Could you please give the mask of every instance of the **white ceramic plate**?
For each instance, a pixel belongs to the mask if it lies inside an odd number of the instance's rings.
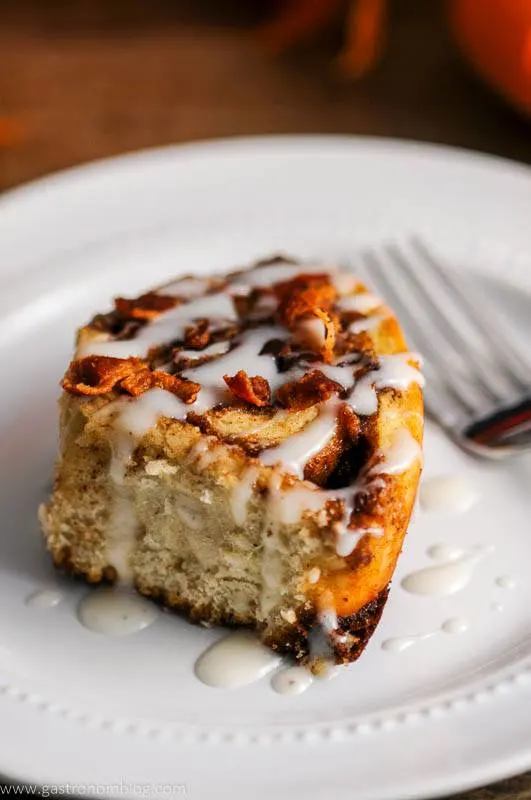
[[[529,339],[531,274],[531,172],[519,165],[448,149],[366,139],[315,137],[228,141],[141,153],[64,173],[7,194],[0,202],[0,342],[3,388],[0,415],[2,457],[0,555],[0,771],[19,779],[70,786],[70,790],[93,794],[122,781],[124,797],[184,783],[192,798],[264,799],[428,798],[479,784],[531,767],[531,583],[530,464],[482,465],[465,458],[432,427],[426,436],[426,475],[453,472],[467,475],[481,492],[481,502],[462,516],[419,515],[410,532],[383,621],[360,662],[343,670],[334,681],[317,684],[299,698],[274,695],[267,681],[233,692],[209,689],[192,676],[193,660],[219,633],[192,626],[176,617],[164,614],[153,627],[133,636],[111,640],[85,630],[76,620],[75,607],[87,588],[56,577],[41,544],[35,512],[46,491],[56,447],[56,401],[59,379],[70,356],[74,328],[118,293],[129,294],[179,272],[201,273],[230,267],[278,250],[351,262],[359,248],[390,240],[404,242],[412,231],[421,234],[443,258],[485,279],[508,322]],[[409,596],[400,586],[400,575],[429,563],[426,548],[437,542],[495,545],[496,551],[479,565],[470,586],[450,597],[437,599]],[[461,636],[440,633],[400,654],[380,649],[385,638],[436,630],[447,617],[467,616],[471,629]],[[47,612],[24,605],[30,592],[59,581],[67,599]],[[513,590],[499,588],[494,580],[507,573],[517,582]],[[506,289],[489,281],[506,280]]]

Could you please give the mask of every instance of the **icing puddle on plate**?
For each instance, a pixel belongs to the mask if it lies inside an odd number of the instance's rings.
[[[414,594],[435,597],[441,597],[455,593],[466,587],[469,583],[477,566],[485,557],[493,552],[494,548],[490,546],[479,546],[467,552],[455,551],[452,557],[439,564],[414,571],[403,578],[401,585],[403,589]]]
[[[64,598],[63,594],[61,591],[51,588],[43,588],[32,593],[26,598],[25,603],[28,607],[44,610],[54,608],[62,602]]]
[[[459,513],[464,513],[474,506],[479,500],[479,493],[465,476],[457,474],[447,474],[423,479],[419,491],[419,502],[422,510],[428,512]]]
[[[93,632],[110,636],[124,636],[139,632],[154,623],[161,613],[157,605],[131,590],[120,587],[104,587],[93,590],[83,598],[78,608],[78,618],[82,625]]]
[[[465,617],[459,616],[445,620],[438,630],[431,631],[407,636],[393,637],[386,640],[382,643],[381,648],[386,651],[391,652],[402,652],[410,648],[415,645],[432,638],[440,633],[455,634],[462,634],[469,630],[470,626],[469,620]]]
[[[281,662],[280,656],[262,644],[256,636],[246,631],[238,631],[224,637],[212,645],[200,655],[195,664],[195,674],[201,682],[209,686],[220,688],[235,688],[242,687],[260,680],[275,669]]]

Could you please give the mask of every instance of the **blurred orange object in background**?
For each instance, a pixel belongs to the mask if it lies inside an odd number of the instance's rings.
[[[451,18],[456,37],[463,52],[478,73],[485,79],[516,107],[527,114],[531,114],[531,0],[451,0],[450,7]]]

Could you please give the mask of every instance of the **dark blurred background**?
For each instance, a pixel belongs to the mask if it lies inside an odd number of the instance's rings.
[[[267,51],[256,35],[257,27],[283,8],[279,0],[114,0],[0,0],[0,190],[48,172],[85,161],[138,148],[219,136],[298,132],[336,132],[405,137],[447,143],[495,153],[531,163],[531,124],[477,77],[459,51],[448,22],[448,4],[442,0],[389,0],[388,36],[382,58],[372,72],[356,82],[338,75],[334,60],[344,40],[345,23],[340,8],[308,38],[278,55]]]

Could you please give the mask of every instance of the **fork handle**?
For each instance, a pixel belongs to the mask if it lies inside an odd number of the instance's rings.
[[[477,443],[490,446],[531,443],[531,398],[527,398],[519,403],[495,413],[487,418],[474,423],[467,429],[466,434]]]

